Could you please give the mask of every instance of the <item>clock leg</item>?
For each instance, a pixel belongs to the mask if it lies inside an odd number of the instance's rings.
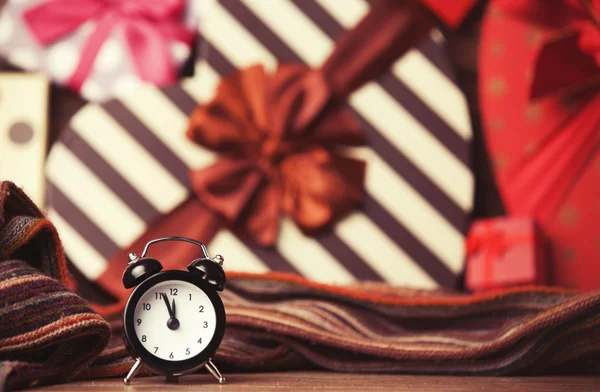
[[[225,383],[225,379],[222,375],[218,369],[211,360],[207,360],[209,361],[205,364],[205,367],[210,373],[212,375],[217,379],[220,384],[221,384]]]
[[[135,376],[141,368],[141,360],[142,359],[138,358],[124,379],[124,384],[128,385],[133,377],[135,377]]]

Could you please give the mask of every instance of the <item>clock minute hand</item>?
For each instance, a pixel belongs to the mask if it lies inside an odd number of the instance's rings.
[[[168,300],[166,293],[161,293],[163,299],[167,308],[169,315],[170,318],[175,318],[174,312]]]
[[[178,329],[180,325],[179,321],[175,316],[175,303],[173,299],[173,306],[171,306],[168,300],[166,293],[161,293],[162,296],[169,313],[169,318],[167,321],[167,326],[170,330],[174,330],[173,331]]]

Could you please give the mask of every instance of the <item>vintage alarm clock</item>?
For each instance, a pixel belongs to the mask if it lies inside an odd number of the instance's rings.
[[[224,260],[222,256],[216,255],[214,259],[210,259],[206,247],[200,242],[184,237],[165,237],[148,242],[139,258],[135,253],[129,253],[129,263],[123,275],[124,288],[135,288],[131,293],[124,310],[123,317],[124,341],[129,352],[136,361],[124,380],[127,385],[142,366],[156,373],[167,376],[167,381],[177,381],[179,376],[193,372],[204,366],[221,384],[226,381],[211,360],[224,336],[226,320],[224,306],[218,292],[224,290],[226,278],[222,265]],[[150,245],[166,241],[182,241],[191,243],[200,247],[203,253],[202,257],[191,262],[187,267],[188,271],[174,270],[162,271],[162,264],[157,260],[146,256]]]

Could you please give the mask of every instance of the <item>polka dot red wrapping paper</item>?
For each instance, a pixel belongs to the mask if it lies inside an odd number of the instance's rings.
[[[551,283],[586,290],[600,289],[600,265],[597,261],[600,254],[600,156],[599,152],[600,140],[600,70],[594,58],[594,46],[589,44],[589,34],[600,34],[593,20],[600,10],[600,2],[556,1],[492,1],[483,22],[480,52],[480,101],[486,142],[503,200],[510,215],[534,217],[549,240]]]

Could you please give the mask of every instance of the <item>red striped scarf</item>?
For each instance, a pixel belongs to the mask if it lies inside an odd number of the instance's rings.
[[[64,382],[76,376],[96,358],[107,344],[110,332],[107,322],[90,309],[86,302],[71,290],[73,284],[69,278],[65,259],[56,230],[27,196],[11,182],[0,182],[0,391],[15,389],[46,383]]]

